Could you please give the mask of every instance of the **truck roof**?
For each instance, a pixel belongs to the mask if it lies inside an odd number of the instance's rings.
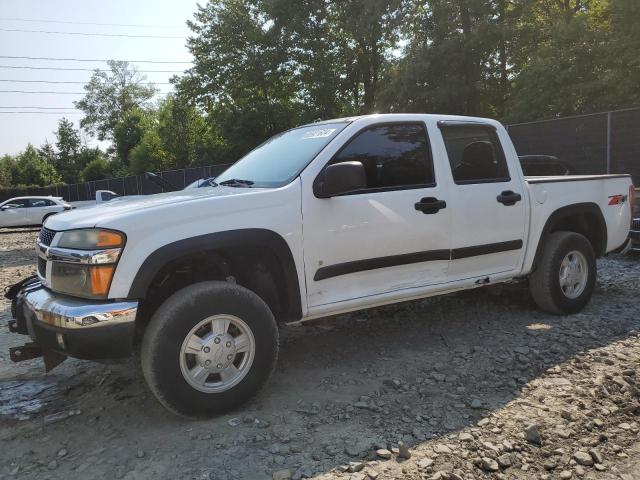
[[[472,122],[479,122],[494,124],[499,123],[495,120],[489,118],[466,116],[438,114],[416,113],[387,113],[383,114],[373,114],[338,118],[322,120],[299,126],[302,127],[335,123],[351,123],[355,121],[367,118],[376,118],[382,121],[395,121],[405,119],[408,117],[427,119],[438,121],[442,120]]]

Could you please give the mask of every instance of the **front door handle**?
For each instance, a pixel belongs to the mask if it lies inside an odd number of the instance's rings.
[[[506,206],[513,206],[522,199],[521,195],[512,191],[508,190],[509,191],[504,191],[500,193],[497,197],[497,201],[502,204]]]
[[[425,214],[435,214],[440,210],[446,208],[446,202],[443,200],[439,200],[434,197],[425,197],[415,204],[415,210],[420,211]]]

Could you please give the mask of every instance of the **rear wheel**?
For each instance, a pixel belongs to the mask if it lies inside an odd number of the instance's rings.
[[[529,287],[534,301],[542,309],[553,314],[566,314],[578,312],[587,304],[592,295],[596,278],[596,262],[594,250],[590,243],[584,236],[574,232],[554,232],[547,237],[537,267],[530,277]]]
[[[152,392],[163,405],[176,413],[189,416],[206,416],[230,410],[252,397],[268,379],[275,365],[278,349],[278,330],[272,314],[265,302],[253,292],[237,285],[225,282],[202,282],[185,288],[177,292],[164,302],[155,313],[144,335],[141,352],[143,373]]]

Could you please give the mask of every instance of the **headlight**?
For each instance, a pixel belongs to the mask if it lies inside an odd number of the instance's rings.
[[[57,247],[62,248],[78,249],[83,250],[94,250],[102,248],[114,248],[123,247],[125,238],[122,233],[109,230],[89,229],[73,230],[63,232],[57,243]]]
[[[92,229],[63,231],[56,244],[48,249],[47,258],[50,262],[50,276],[51,288],[56,292],[88,298],[106,298],[125,239],[124,234],[110,230]]]

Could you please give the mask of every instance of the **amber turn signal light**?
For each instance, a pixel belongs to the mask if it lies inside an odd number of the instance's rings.
[[[98,239],[97,237],[96,247],[101,248],[115,248],[123,246],[124,242],[124,238],[122,234],[112,231],[100,230],[98,233]]]
[[[91,286],[91,293],[96,296],[105,296],[108,292],[115,268],[115,265],[101,265],[99,266],[90,266]]]

